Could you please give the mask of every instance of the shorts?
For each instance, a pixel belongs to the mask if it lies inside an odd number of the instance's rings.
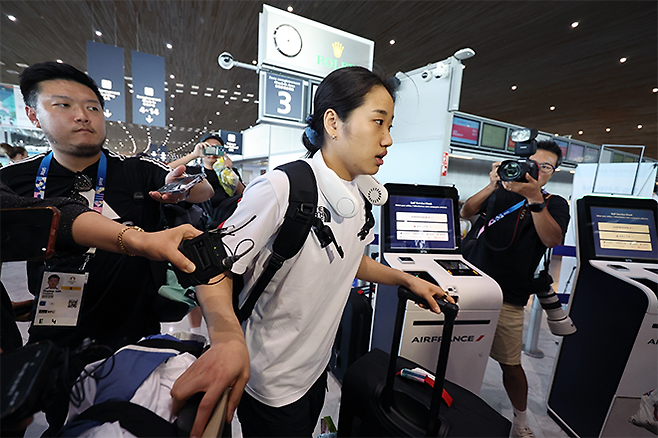
[[[501,364],[506,365],[520,365],[523,340],[524,316],[524,306],[510,304],[503,301],[500,315],[496,329],[490,354],[492,358]]]

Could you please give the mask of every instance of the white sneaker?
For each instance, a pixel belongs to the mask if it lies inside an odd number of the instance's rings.
[[[512,428],[510,437],[513,438],[535,438],[534,434],[530,428],[526,426],[517,426],[513,425]]]

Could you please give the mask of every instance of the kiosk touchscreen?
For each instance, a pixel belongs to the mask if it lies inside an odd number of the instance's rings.
[[[578,330],[574,335],[564,338],[556,362],[548,400],[548,412],[569,434],[581,437],[602,436],[653,436],[641,426],[643,419],[640,407],[642,395],[658,387],[658,237],[656,221],[658,217],[658,205],[655,200],[649,199],[591,196],[577,200],[577,246],[578,262],[576,279],[569,306],[571,317]]]
[[[451,295],[461,308],[454,330],[446,377],[475,393],[479,394],[502,302],[502,293],[497,283],[466,261],[461,254],[461,246],[457,189],[452,187],[394,184],[388,183],[386,187],[389,194],[388,202],[382,207],[380,241],[383,263],[439,285]],[[407,308],[399,354],[430,370],[436,369],[443,316],[434,314],[409,302]],[[379,284],[376,296],[371,347],[390,352],[397,297],[396,288]]]

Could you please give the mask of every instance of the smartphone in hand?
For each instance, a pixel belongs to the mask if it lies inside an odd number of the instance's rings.
[[[226,152],[224,146],[218,145],[216,146],[205,146],[203,147],[203,151],[204,155],[224,156]]]
[[[160,194],[171,193],[183,193],[192,188],[196,184],[202,181],[206,178],[206,175],[202,173],[194,175],[187,175],[173,180],[157,190]]]

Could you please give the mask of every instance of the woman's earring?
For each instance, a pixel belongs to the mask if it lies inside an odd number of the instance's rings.
[[[335,136],[337,135],[333,135],[331,136],[332,140],[336,140],[337,137]]]

